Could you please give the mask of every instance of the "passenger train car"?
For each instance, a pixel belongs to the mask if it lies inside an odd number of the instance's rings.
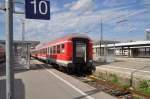
[[[36,48],[31,51],[31,55],[32,57],[40,59],[52,64],[57,64],[57,66],[61,67],[65,67],[68,73],[69,72],[76,72],[93,73],[91,72],[95,70],[95,68],[92,63],[93,61],[93,60],[92,42],[89,37],[82,36],[74,36],[76,37],[71,36],[73,37],[66,37],[59,39],[56,40],[43,45]]]
[[[0,44],[0,63],[1,63],[5,61],[5,50],[4,45]]]

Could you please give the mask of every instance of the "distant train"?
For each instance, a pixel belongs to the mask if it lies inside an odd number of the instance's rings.
[[[4,62],[5,60],[5,49],[4,45],[0,44],[0,63]]]
[[[46,61],[48,63],[54,64],[58,66],[57,67],[61,68],[65,68],[69,73],[78,72],[88,73],[88,74],[93,72],[95,69],[95,67],[93,65],[93,55],[92,46],[92,42],[89,37],[83,36],[73,36],[69,37],[65,37],[60,39],[58,39],[52,42],[50,42],[34,49],[31,52],[31,56],[38,59]]]

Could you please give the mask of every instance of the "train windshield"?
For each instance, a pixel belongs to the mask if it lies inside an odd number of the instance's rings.
[[[86,44],[84,43],[77,43],[76,48],[76,57],[79,58],[83,58],[85,62],[86,60]]]

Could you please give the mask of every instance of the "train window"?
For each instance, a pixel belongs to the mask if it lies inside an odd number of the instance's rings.
[[[45,54],[45,49],[43,49],[43,54]]]
[[[47,47],[47,54],[49,54],[49,47]]]
[[[51,47],[49,47],[49,54],[51,54]]]
[[[47,54],[49,54],[49,47],[47,47]]]
[[[53,48],[53,55],[55,51],[54,50],[54,45]]]
[[[49,54],[49,46],[47,49],[47,54]]]
[[[47,48],[45,48],[45,55],[47,52]]]
[[[60,51],[60,45],[57,45],[57,52],[59,55]]]
[[[53,50],[51,46],[50,49],[50,53],[53,54]]]
[[[45,54],[47,54],[47,48],[45,48]]]
[[[42,54],[42,50],[39,50],[39,53]]]
[[[42,50],[41,48],[41,54],[45,53],[44,52],[43,48]]]
[[[65,49],[64,51],[65,46],[66,45],[62,44],[61,45],[60,53],[64,53]]]
[[[53,54],[57,53],[56,52],[56,46],[53,46]]]
[[[49,53],[51,54],[51,46],[49,50],[50,52]]]
[[[47,54],[49,54],[49,46],[47,49]]]
[[[55,54],[57,54],[57,46],[54,46],[55,50],[54,48],[55,51]]]
[[[76,48],[76,57],[85,57],[86,53],[86,45],[83,43],[77,43]]]
[[[41,49],[40,52],[40,54],[43,54],[43,49]]]
[[[44,52],[43,48],[42,50],[41,48],[41,54],[45,53]]]

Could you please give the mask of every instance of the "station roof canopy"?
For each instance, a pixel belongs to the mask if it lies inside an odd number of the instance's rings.
[[[108,40],[104,40],[102,41],[94,41],[93,45],[94,44],[95,45],[99,45],[100,43],[103,44],[109,44],[120,43],[119,41],[112,41]]]
[[[31,44],[31,47],[34,47],[38,45],[39,43],[40,45],[40,41],[24,41],[18,40],[14,40],[14,45],[18,45],[21,46],[23,44]],[[0,40],[0,44],[4,44],[5,46],[5,40]]]
[[[128,42],[120,43],[111,44],[107,44],[107,47],[132,47],[145,46],[150,46],[150,41],[136,41],[132,42]],[[95,46],[93,47],[99,47],[99,45]],[[105,45],[102,45],[103,48]]]

